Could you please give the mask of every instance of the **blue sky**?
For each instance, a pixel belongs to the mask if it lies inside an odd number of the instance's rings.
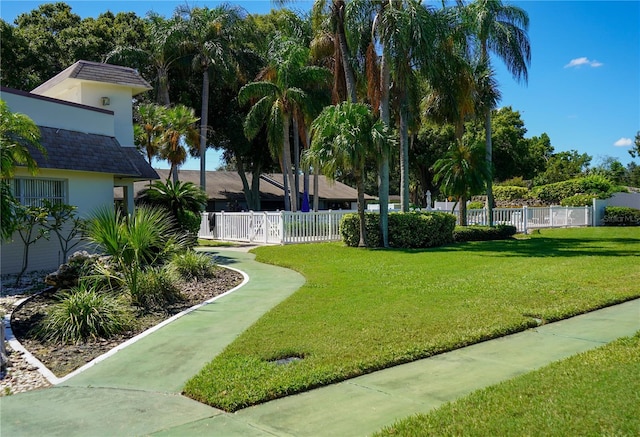
[[[509,74],[499,61],[493,58],[503,99],[498,106],[509,106],[520,112],[528,131],[527,138],[547,132],[556,151],[575,150],[593,156],[592,165],[596,165],[606,156],[617,158],[625,165],[631,161],[628,151],[640,126],[640,1],[535,1],[510,2],[527,10],[530,20],[529,36],[532,48],[532,56],[528,84],[518,84]],[[96,16],[105,11],[134,11],[141,17],[151,10],[168,17],[182,1],[169,0],[145,1],[86,1],[67,1],[73,11],[83,17]],[[10,23],[20,13],[28,12],[45,2],[1,0],[0,16]],[[229,1],[244,7],[249,13],[267,13],[274,5],[267,0]],[[218,166],[219,155],[210,150],[207,155],[207,168],[212,169]],[[308,10],[313,1],[298,1],[290,5],[291,9]],[[220,2],[213,1],[188,1],[190,6],[214,6]],[[199,162],[191,159],[183,168],[188,169],[199,169]]]

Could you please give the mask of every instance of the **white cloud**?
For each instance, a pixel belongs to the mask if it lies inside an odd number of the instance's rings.
[[[564,68],[578,68],[584,65],[587,65],[592,67],[595,68],[603,66],[604,64],[598,61],[594,60],[590,60],[586,57],[579,57],[581,58],[576,58],[571,60],[569,63],[564,66]]]
[[[622,137],[613,144],[614,146],[621,147],[628,147],[632,145],[632,139],[628,138]]]

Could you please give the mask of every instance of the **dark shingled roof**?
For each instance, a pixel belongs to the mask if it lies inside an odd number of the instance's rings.
[[[237,172],[221,171],[206,171],[206,187],[207,195],[210,200],[244,200],[244,194],[240,177]],[[319,191],[321,199],[336,201],[355,201],[357,197],[357,190],[339,182],[331,182],[322,174],[319,178]],[[284,198],[284,192],[282,186],[283,174],[265,174],[261,176],[260,191],[261,200],[279,200]],[[196,185],[200,186],[200,170],[179,170],[179,180],[183,182],[192,182]],[[136,194],[149,183],[142,181],[134,184],[134,190]],[[169,177],[169,170],[157,169],[158,174],[163,181]],[[313,196],[313,177],[311,177],[309,194]],[[251,185],[252,175],[247,173],[247,180]],[[373,196],[365,195],[365,200],[375,200]]]
[[[136,89],[140,92],[152,89],[149,83],[141,77],[139,73],[134,69],[116,65],[80,60],[33,90],[32,92],[38,94],[42,93],[68,78],[77,79],[123,85],[129,86]]]
[[[132,147],[122,147],[114,137],[39,126],[41,133],[41,144],[47,152],[46,157],[39,151],[35,149],[30,149],[31,154],[40,168],[83,171],[107,173],[120,177],[140,179],[158,179],[157,173],[145,160],[138,150]]]

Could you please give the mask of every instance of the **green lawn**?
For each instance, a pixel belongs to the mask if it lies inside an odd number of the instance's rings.
[[[554,363],[539,370],[473,393],[453,403],[449,403],[427,415],[417,415],[401,421],[376,434],[377,437],[390,436],[430,436],[434,435],[497,436],[551,435],[562,436],[590,435],[640,436],[640,332],[633,337],[621,339],[603,347]]]
[[[196,400],[230,411],[481,341],[536,326],[537,319],[549,322],[640,296],[640,233],[638,228],[584,228],[546,231],[520,240],[466,243],[428,250],[367,250],[344,247],[340,244],[312,244],[257,248],[257,260],[291,268],[301,272],[308,280],[302,288],[263,317],[186,384],[185,393]],[[279,366],[268,360],[298,355],[304,359]]]

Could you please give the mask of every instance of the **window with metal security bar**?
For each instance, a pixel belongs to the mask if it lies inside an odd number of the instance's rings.
[[[31,178],[16,178],[10,180],[10,186],[13,194],[20,204],[27,206],[43,206],[43,200],[48,200],[54,204],[65,204],[67,196],[67,180]]]

